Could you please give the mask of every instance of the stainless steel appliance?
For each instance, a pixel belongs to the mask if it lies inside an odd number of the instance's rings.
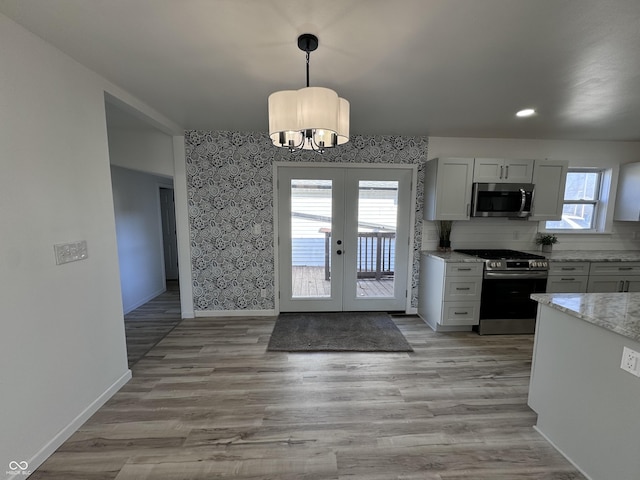
[[[548,261],[543,256],[512,250],[499,250],[487,249],[483,250],[467,249],[457,250],[457,252],[484,259],[484,267],[481,298],[479,325],[477,329],[480,334],[507,334],[534,333],[537,304],[529,298],[532,293],[545,293],[548,273]]]
[[[512,183],[474,183],[472,193],[472,206],[471,213],[473,217],[506,217],[525,218],[531,215],[531,211],[534,192],[534,184]]]

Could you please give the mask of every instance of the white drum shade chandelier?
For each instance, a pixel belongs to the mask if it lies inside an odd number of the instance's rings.
[[[273,93],[268,97],[269,121],[269,135],[274,145],[278,147],[287,148],[291,152],[303,150],[312,150],[322,153],[328,148],[336,147],[349,141],[349,102],[343,98],[338,97],[336,92],[327,88],[309,86],[309,63],[310,53],[318,48],[318,38],[311,34],[303,34],[298,39],[298,47],[306,53],[306,87],[298,90],[286,90]]]

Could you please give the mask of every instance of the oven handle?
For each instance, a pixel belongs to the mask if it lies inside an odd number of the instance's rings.
[[[513,280],[522,279],[545,279],[549,276],[547,271],[513,271],[511,272],[484,272],[483,279],[515,279]]]

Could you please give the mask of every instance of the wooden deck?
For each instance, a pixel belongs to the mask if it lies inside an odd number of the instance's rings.
[[[330,297],[330,281],[325,280],[325,272],[324,267],[318,267],[301,266],[292,268],[292,289],[294,297]],[[377,280],[371,278],[369,279],[358,279],[357,284],[358,297],[393,297],[393,291],[394,279],[392,278]]]

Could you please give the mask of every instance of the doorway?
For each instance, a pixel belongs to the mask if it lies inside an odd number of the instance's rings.
[[[403,311],[407,310],[408,278],[411,251],[410,246],[413,217],[412,186],[415,173],[415,166],[395,166],[391,168],[362,166],[309,165],[305,166],[276,166],[278,214],[279,304],[281,312],[302,311]]]

